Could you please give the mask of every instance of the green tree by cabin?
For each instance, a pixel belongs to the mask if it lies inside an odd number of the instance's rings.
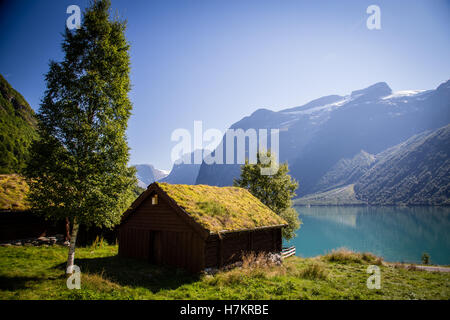
[[[133,191],[136,183],[135,169],[127,167],[129,152],[126,137],[126,130],[132,107],[128,94],[130,87],[129,71],[130,67],[129,45],[125,37],[126,22],[109,18],[110,0],[100,0],[91,3],[90,7],[84,12],[81,28],[73,30],[66,29],[62,46],[64,57],[62,62],[51,61],[45,78],[47,87],[38,115],[39,123],[39,140],[32,144],[30,161],[26,171],[30,190],[29,200],[33,206],[50,219],[71,219],[72,231],[66,273],[72,273],[74,261],[76,239],[79,225],[93,226],[111,228],[119,222],[122,214],[134,198]]]
[[[289,174],[288,164],[284,163],[280,164],[277,172],[272,175],[265,175],[261,174],[261,169],[270,167],[273,161],[276,161],[275,157],[269,150],[265,154],[260,151],[257,155],[257,164],[250,164],[247,159],[245,165],[241,166],[241,173],[240,178],[234,180],[234,186],[245,188],[263,203],[280,216],[288,223],[288,227],[283,228],[283,236],[287,241],[295,236],[295,232],[300,226],[301,222],[296,211],[292,206],[292,198],[296,196],[295,191],[298,187],[298,183]],[[267,161],[261,161],[263,156],[271,160],[267,163],[262,163]]]

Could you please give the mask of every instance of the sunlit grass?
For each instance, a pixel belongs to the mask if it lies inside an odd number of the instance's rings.
[[[155,266],[139,260],[119,258],[117,254],[117,246],[106,245],[78,248],[76,254],[76,263],[82,269],[81,290],[70,290],[66,288],[65,263],[67,256],[67,248],[58,246],[48,247],[0,247],[0,299],[446,299],[450,299],[450,274],[424,271],[381,265],[381,290],[371,290],[366,287],[368,265],[378,261],[377,257],[369,254],[360,254],[345,250],[339,250],[324,256],[309,258],[290,257],[280,266],[273,263],[263,255],[252,254],[246,255],[242,267],[220,272],[213,275],[190,275],[182,270]]]

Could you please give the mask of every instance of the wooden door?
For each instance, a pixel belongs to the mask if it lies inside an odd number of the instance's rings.
[[[148,235],[149,242],[148,249],[149,247],[149,252],[148,256],[150,264],[160,264],[161,262],[161,249],[160,232],[156,231],[149,231],[149,237]]]
[[[150,242],[151,253],[150,258],[150,262],[154,264],[161,264],[161,256],[162,252],[161,243],[161,232],[159,231],[151,231],[150,234],[150,238],[149,236],[151,243]]]
[[[149,249],[148,258],[150,263],[154,264],[156,263],[155,258],[155,246],[154,242],[155,238],[155,234],[154,231],[148,231],[148,251]]]

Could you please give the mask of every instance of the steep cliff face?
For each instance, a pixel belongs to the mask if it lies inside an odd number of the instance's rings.
[[[170,171],[169,175],[162,179],[161,182],[164,182],[174,184],[185,184],[192,185],[196,183],[196,181],[200,167],[200,164],[194,164],[195,153],[197,157],[201,157],[202,150],[195,150],[193,153],[187,154],[182,157],[184,159],[190,159],[190,164],[182,163],[178,164],[174,164],[171,171]]]
[[[346,205],[366,204],[375,205],[450,205],[450,124],[433,131],[427,131],[414,136],[407,140],[376,155],[359,154],[352,159],[346,159],[341,161],[322,178],[325,186],[333,186],[332,190],[327,189],[296,199],[295,203],[299,205],[329,205],[333,204]]]
[[[396,204],[419,205],[450,205],[450,124],[440,129],[415,136],[401,144],[387,150],[378,156],[379,160],[361,177],[355,185],[355,192],[357,198],[370,204],[391,205]]]
[[[19,173],[24,167],[29,154],[28,149],[33,139],[37,137],[36,129],[37,123],[35,113],[20,93],[13,89],[9,83],[0,75],[0,173]]]

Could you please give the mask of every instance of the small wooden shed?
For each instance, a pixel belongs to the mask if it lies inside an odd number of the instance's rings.
[[[220,267],[240,260],[243,252],[280,252],[282,247],[282,227],[286,226],[286,222],[245,189],[236,187],[218,187],[203,185],[175,185],[154,182],[147,188],[124,214],[119,229],[119,256],[147,259],[150,263],[180,267],[195,273],[210,267]]]

